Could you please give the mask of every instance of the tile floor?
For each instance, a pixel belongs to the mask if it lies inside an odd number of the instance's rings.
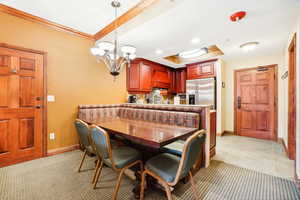
[[[218,160],[241,167],[254,170],[260,172],[271,175],[284,178],[290,179],[294,179],[294,161],[288,159],[286,155],[283,147],[281,144],[271,141],[232,135],[225,135],[217,138],[217,145],[215,160]]]

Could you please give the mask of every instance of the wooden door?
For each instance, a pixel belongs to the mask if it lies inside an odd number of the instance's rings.
[[[43,110],[43,55],[2,47],[0,47],[0,167],[11,164],[40,157],[42,156]]]
[[[289,59],[288,88],[288,157],[293,160],[295,160],[296,154],[296,102],[296,35],[294,35],[293,39],[289,47]]]
[[[276,66],[267,66],[265,67],[261,67],[243,70],[239,70],[235,71],[235,121],[236,131],[237,135],[245,136],[263,139],[273,140],[277,140],[276,115],[277,110],[276,107],[276,93],[277,89],[275,71]]]

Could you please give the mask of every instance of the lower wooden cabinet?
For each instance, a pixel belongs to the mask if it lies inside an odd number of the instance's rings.
[[[213,157],[216,153],[216,116],[217,116],[215,111],[210,113],[210,156]]]

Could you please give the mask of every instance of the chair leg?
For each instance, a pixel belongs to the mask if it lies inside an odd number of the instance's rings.
[[[97,163],[95,169],[94,175],[92,181],[93,184],[95,181],[96,176],[99,168],[100,166],[100,161],[98,158]]]
[[[191,171],[189,172],[190,180],[192,187],[195,199],[197,200],[198,199],[197,192],[195,184]]]
[[[78,170],[79,173],[80,171],[86,156],[87,152],[86,148],[84,151],[83,157],[80,163]]]
[[[172,197],[170,187],[168,185],[164,185],[167,196],[167,198],[168,200],[172,200]]]
[[[99,178],[100,177],[103,166],[103,161],[102,160],[98,161],[100,162],[100,165],[97,172],[94,182],[93,189],[95,189],[98,182]]]
[[[127,168],[123,168],[119,174],[116,186],[115,187],[114,193],[113,194],[113,198],[111,199],[116,200],[117,200],[117,197],[121,182],[124,172]]]
[[[140,198],[140,200],[143,200],[144,198],[144,193],[145,185],[146,173],[148,172],[144,171],[141,176],[142,176],[141,179],[142,177],[141,183]]]

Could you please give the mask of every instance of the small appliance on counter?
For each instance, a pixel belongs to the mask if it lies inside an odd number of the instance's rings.
[[[130,95],[128,98],[128,103],[137,103],[137,96],[135,95]]]

